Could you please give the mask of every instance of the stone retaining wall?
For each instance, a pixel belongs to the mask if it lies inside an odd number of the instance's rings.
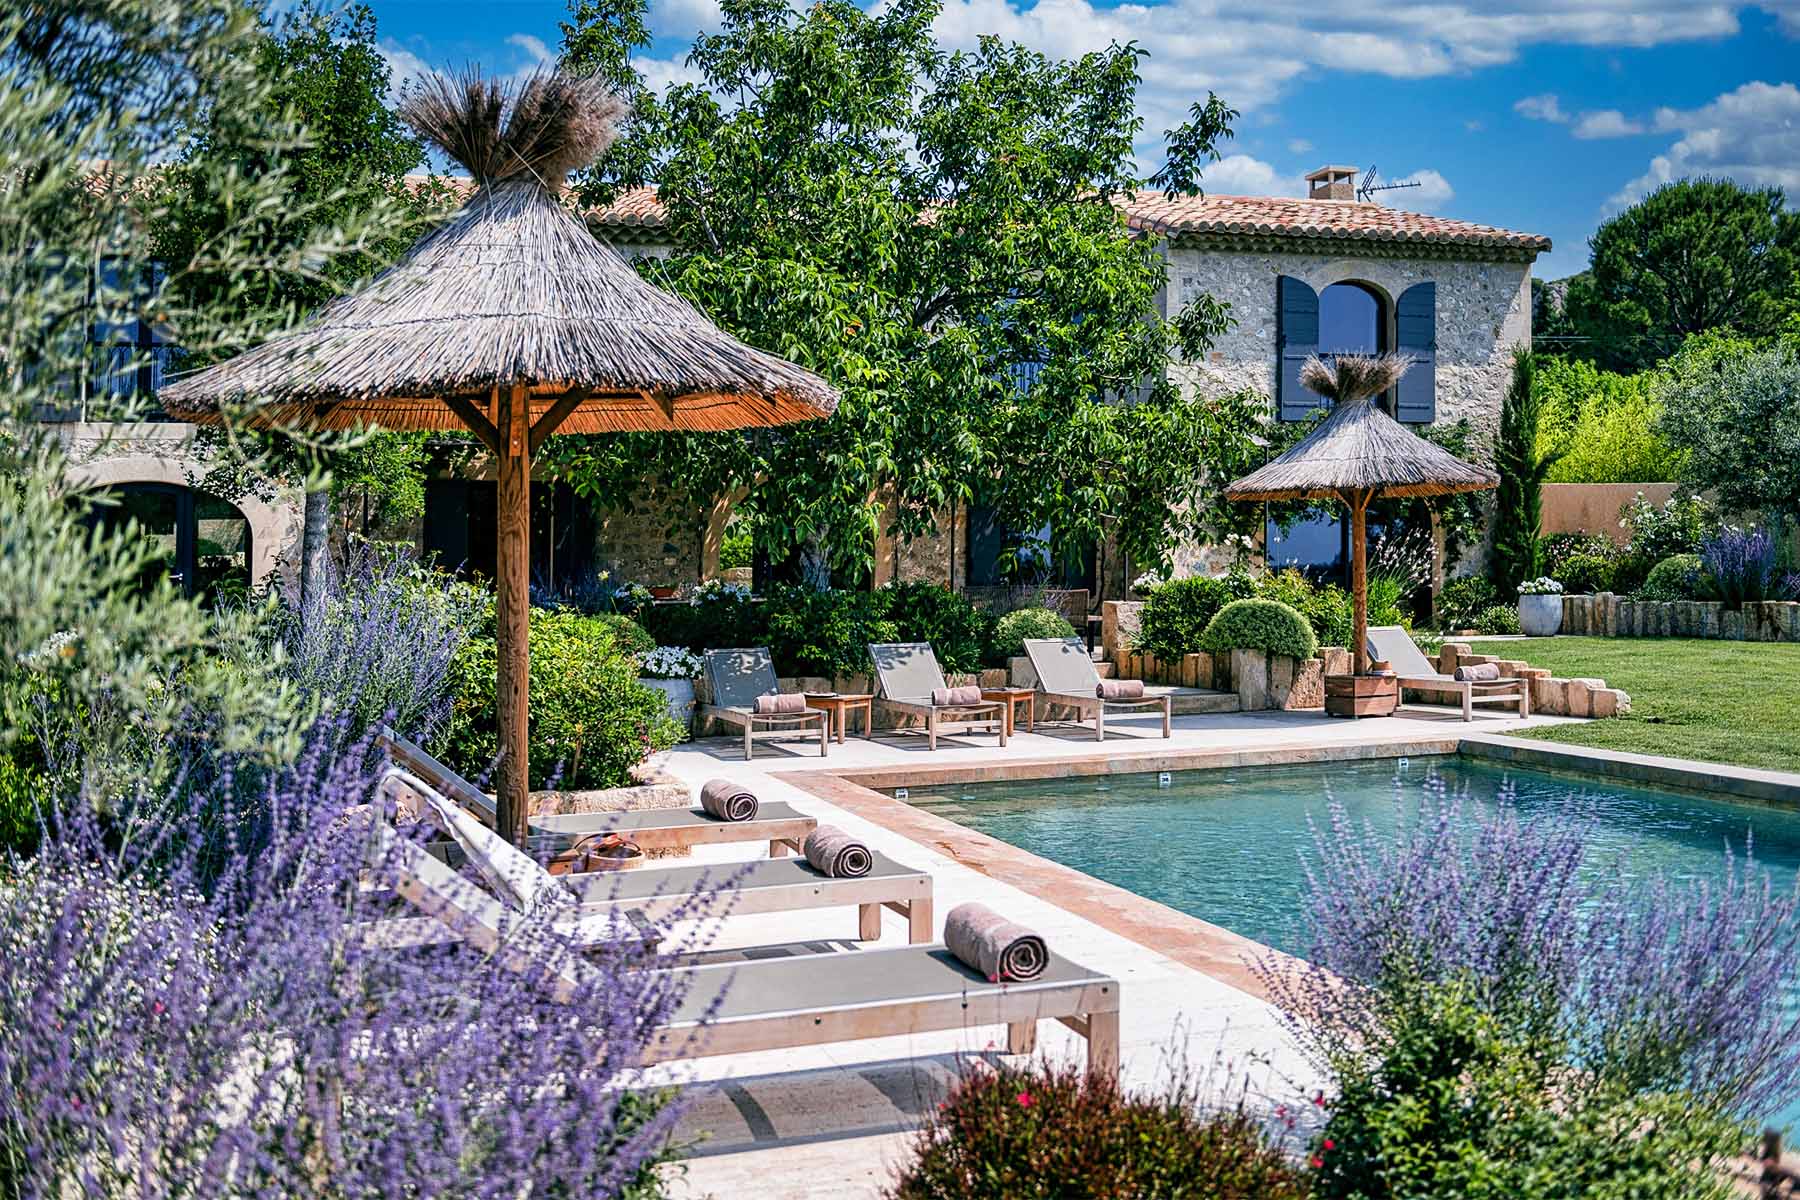
[[[1768,602],[1745,605],[1742,609],[1729,609],[1719,602],[1687,601],[1632,601],[1606,591],[1595,595],[1564,595],[1562,633],[1574,636],[1625,637],[1680,637],[1748,641],[1800,641],[1800,602]]]

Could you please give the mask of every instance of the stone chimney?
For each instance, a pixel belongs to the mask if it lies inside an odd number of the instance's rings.
[[[1354,200],[1358,167],[1328,164],[1304,176],[1309,188],[1308,198],[1314,200]]]

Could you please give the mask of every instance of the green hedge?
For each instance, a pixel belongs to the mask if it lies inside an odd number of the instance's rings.
[[[1520,634],[1521,628],[1516,605],[1495,604],[1484,609],[1474,617],[1473,626],[1478,633],[1490,635]]]
[[[998,619],[993,641],[992,661],[997,665],[1004,665],[1007,659],[1025,655],[1024,642],[1028,640],[1073,637],[1077,631],[1061,614],[1044,607],[1027,607],[1011,611]]]
[[[830,679],[870,672],[868,644],[899,641],[899,627],[888,617],[889,601],[878,593],[841,590],[820,591],[798,586],[782,588],[771,594],[765,606],[766,638],[779,676],[812,676]]]
[[[1254,598],[1234,601],[1221,609],[1208,625],[1202,647],[1213,654],[1235,649],[1251,649],[1303,659],[1314,657],[1318,647],[1317,637],[1308,621],[1293,607],[1275,600]]]
[[[1172,662],[1187,654],[1201,651],[1206,628],[1218,611],[1231,601],[1248,598],[1255,593],[1255,585],[1248,575],[1239,572],[1220,577],[1190,577],[1167,582],[1151,590],[1141,612],[1139,629],[1133,644],[1135,649],[1147,652],[1166,662]]]
[[[1440,627],[1447,629],[1473,628],[1480,613],[1499,602],[1498,590],[1486,575],[1469,575],[1447,581],[1438,596],[1437,614]]]
[[[882,588],[875,595],[886,604],[886,615],[895,627],[899,642],[930,642],[942,669],[948,674],[967,674],[979,671],[990,653],[997,623],[993,613],[940,583],[907,582]]]
[[[679,726],[668,717],[664,693],[638,683],[638,657],[624,647],[632,635],[610,618],[586,616],[571,610],[532,610],[530,617],[530,786],[539,789],[555,778],[563,789],[590,789],[632,784],[631,770],[651,753],[672,747],[682,735]],[[447,763],[468,776],[485,773],[499,750],[495,712],[496,648],[492,633],[471,638],[452,661],[453,703],[443,748]]]

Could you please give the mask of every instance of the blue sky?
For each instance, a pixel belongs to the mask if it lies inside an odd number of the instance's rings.
[[[1149,4],[1096,0],[946,0],[938,34],[951,47],[991,32],[1062,57],[1129,38],[1149,51],[1140,103],[1151,139],[1210,88],[1243,112],[1228,158],[1203,181],[1215,193],[1300,194],[1300,175],[1325,162],[1378,166],[1385,180],[1418,179],[1424,186],[1383,196],[1389,204],[1550,235],[1556,248],[1536,266],[1539,277],[1558,278],[1586,265],[1586,240],[1600,221],[1662,180],[1693,174],[1727,175],[1749,185],[1779,185],[1800,206],[1800,0],[1771,0],[1758,7],[1689,0],[1168,0]],[[498,74],[527,68],[555,53],[566,8],[561,0],[372,0],[384,49],[398,77],[474,62]],[[682,61],[695,33],[717,28],[717,0],[652,0],[651,23],[658,37],[639,67],[654,85],[688,76]]]

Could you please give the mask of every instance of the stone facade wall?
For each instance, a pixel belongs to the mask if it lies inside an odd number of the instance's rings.
[[[596,565],[616,579],[656,587],[694,588],[702,579],[717,575],[718,539],[714,524],[722,524],[711,509],[677,493],[663,492],[638,498],[632,512],[598,513],[595,550]]]
[[[70,461],[69,476],[75,487],[86,489],[133,483],[158,483],[190,487],[190,475],[204,470],[204,462],[193,450],[194,426],[171,422],[71,423],[55,426]],[[272,577],[285,589],[296,587],[304,509],[298,492],[285,492],[270,501],[247,495],[235,504],[250,526],[250,567],[251,586],[259,586]]]

